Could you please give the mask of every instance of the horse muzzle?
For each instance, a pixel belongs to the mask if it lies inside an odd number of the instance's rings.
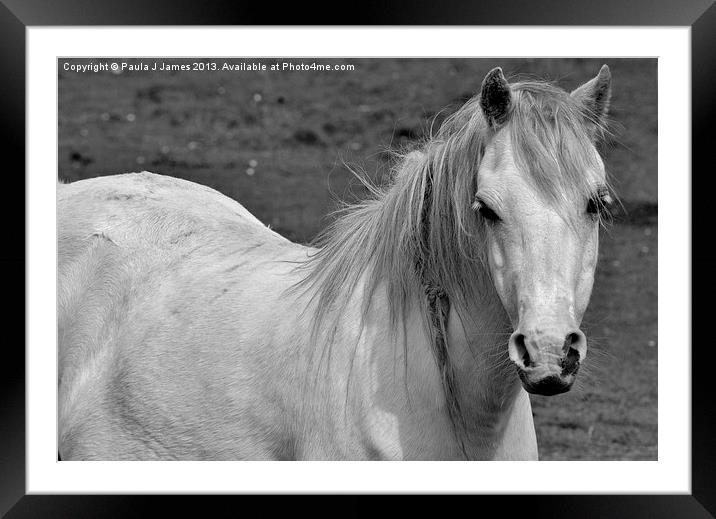
[[[541,332],[538,330],[528,334],[519,331],[512,334],[508,347],[511,360],[515,363],[524,389],[530,393],[548,396],[564,393],[570,390],[578,373],[581,362],[586,353],[586,339],[583,333],[578,330],[572,331],[561,339],[559,334]]]

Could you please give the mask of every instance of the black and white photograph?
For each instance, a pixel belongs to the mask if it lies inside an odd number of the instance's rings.
[[[658,395],[657,58],[107,58],[58,58],[57,301],[58,460],[658,460]]]
[[[0,0],[4,173],[3,242],[5,341],[0,396],[0,517],[135,517],[154,510],[230,517],[252,500],[267,514],[289,502],[290,512],[360,517],[386,510],[384,496],[405,495],[423,513],[445,513],[444,502],[430,510],[430,497],[457,496],[479,515],[488,507],[531,518],[713,517],[716,512],[712,353],[709,338],[712,259],[709,172],[713,168],[716,0],[427,2],[364,2],[339,18],[334,8],[225,1]]]

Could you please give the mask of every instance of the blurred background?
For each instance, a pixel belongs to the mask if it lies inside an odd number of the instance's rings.
[[[328,223],[339,200],[353,200],[365,194],[345,165],[362,170],[377,181],[384,181],[393,159],[390,151],[414,145],[477,91],[486,72],[500,65],[509,79],[550,79],[569,91],[595,76],[603,62],[612,70],[611,139],[601,147],[607,170],[623,205],[613,225],[602,232],[594,293],[582,325],[591,347],[575,388],[564,396],[531,396],[541,460],[657,460],[657,59],[225,59],[200,60],[221,64],[272,63],[351,65],[353,70],[236,71],[120,71],[78,72],[63,70],[66,64],[77,65],[116,61],[137,65],[138,60],[59,59],[59,123],[58,176],[64,181],[145,170],[194,181],[211,187],[240,202],[259,219],[293,241],[307,243]],[[198,60],[146,58],[140,62],[190,65]]]

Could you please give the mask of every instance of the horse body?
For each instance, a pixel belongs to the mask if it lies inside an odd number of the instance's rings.
[[[59,187],[59,352],[60,455],[66,459],[464,459],[444,409],[438,372],[430,352],[429,339],[415,314],[407,319],[407,351],[386,347],[391,341],[386,328],[384,294],[377,293],[361,327],[361,292],[357,291],[348,313],[342,316],[335,340],[350,347],[331,349],[328,369],[320,370],[322,351],[311,339],[310,324],[295,309],[307,303],[305,294],[292,294],[288,289],[300,279],[294,264],[304,260],[312,249],[291,243],[265,227],[237,203],[208,188],[172,178],[144,173],[93,179]],[[537,456],[528,398],[515,379],[509,396],[483,424],[488,431],[467,447],[479,459]],[[472,361],[464,367],[475,378]]]
[[[294,244],[265,227],[242,206],[205,186],[149,173],[118,175],[58,186],[59,451],[62,459],[482,459],[537,459],[537,447],[528,392],[551,396],[570,390],[587,351],[586,337],[579,327],[591,294],[598,249],[599,224],[609,213],[610,198],[604,165],[594,145],[610,101],[610,74],[605,65],[596,77],[570,94],[542,81],[508,84],[500,68],[487,73],[480,93],[444,122],[437,135],[397,163],[392,182],[336,220],[315,248]]]

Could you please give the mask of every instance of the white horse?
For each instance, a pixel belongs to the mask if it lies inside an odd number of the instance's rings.
[[[535,431],[527,392],[549,395],[569,390],[588,347],[579,326],[590,296],[597,257],[599,222],[608,211],[610,193],[595,142],[602,132],[610,95],[610,72],[605,65],[596,77],[570,94],[545,82],[508,83],[499,67],[486,75],[480,92],[444,123],[438,133],[399,162],[390,185],[337,219],[315,248],[294,244],[267,228],[238,203],[205,186],[145,172],[92,179],[58,186],[59,453],[63,460],[246,459],[279,460],[538,459]]]

